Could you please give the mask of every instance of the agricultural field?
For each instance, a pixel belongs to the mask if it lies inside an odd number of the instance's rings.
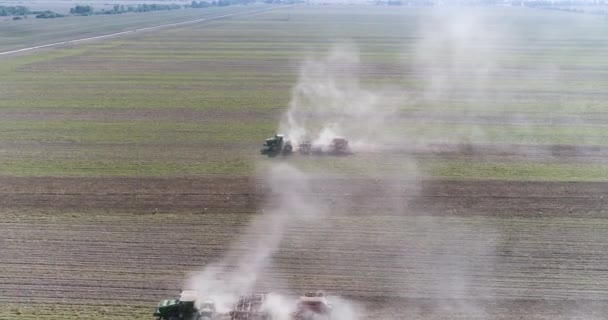
[[[251,288],[294,294],[319,288],[352,302],[360,318],[395,319],[602,319],[607,312],[608,144],[608,73],[606,20],[597,16],[509,7],[451,9],[344,6],[293,6],[96,41],[0,57],[0,319],[149,319],[158,300],[176,295],[209,266],[222,266],[224,278],[243,270],[256,276]],[[352,141],[354,156],[264,158],[258,153],[264,139],[285,128],[284,114],[289,110],[315,128],[337,122]],[[0,36],[3,51],[38,43],[36,31],[23,44]],[[61,41],[78,36],[77,32],[52,35]],[[239,260],[256,251],[265,259]],[[223,9],[222,13],[251,10],[241,7]],[[104,21],[99,30],[121,24]]]
[[[30,10],[37,11],[41,11],[50,10],[62,14],[68,14],[72,8],[78,5],[82,5],[82,2],[67,0],[30,0],[26,1],[22,0],[0,0],[0,6],[9,6],[26,5]],[[101,11],[102,9],[111,10],[114,4],[125,5],[136,5],[140,3],[153,4],[176,4],[181,5],[190,4],[192,1],[178,0],[173,1],[161,0],[137,1],[127,0],[114,1],[110,3],[106,1],[98,0],[91,0],[86,2],[87,5],[90,5],[97,10]]]
[[[24,20],[14,21],[9,17],[1,17],[0,22],[0,52],[9,51],[29,47],[93,37],[122,32],[137,32],[142,33],[144,29],[162,25],[178,23],[242,12],[269,9],[263,6],[248,6],[216,7],[201,9],[185,9],[166,11],[154,11],[142,13],[127,13],[115,15],[73,16],[51,19],[37,19],[33,17]],[[62,6],[68,4],[74,8],[75,4],[63,1]],[[59,12],[67,14],[70,7]],[[39,10],[49,10],[53,8],[43,7]],[[74,43],[67,43],[65,47],[69,47]],[[0,2],[0,5],[11,5],[10,3],[4,4]],[[36,10],[34,6],[31,10]]]

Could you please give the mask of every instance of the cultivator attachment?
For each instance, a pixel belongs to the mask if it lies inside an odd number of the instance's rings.
[[[233,308],[228,314],[224,313],[220,314],[216,313],[215,304],[211,301],[204,301],[196,306],[197,292],[193,291],[183,291],[178,299],[160,301],[153,315],[159,320],[212,320],[227,319],[228,316],[230,320],[284,320],[283,318],[279,319],[273,318],[272,311],[265,306],[267,298],[267,294],[263,293],[258,293],[241,296]],[[291,312],[288,320],[330,320],[332,308],[330,304],[322,292],[312,292],[300,297],[294,304],[290,303],[286,308],[291,308],[296,307]]]
[[[325,145],[323,144],[314,144],[309,141],[304,142],[298,145],[298,153],[305,155],[328,155],[341,156],[353,154],[352,153],[349,146],[348,139],[337,137],[332,139],[330,143]]]
[[[251,294],[252,295],[241,296],[234,308],[230,313],[230,320],[270,320],[271,318],[269,314],[264,311],[262,307],[266,299],[266,294],[261,293]]]

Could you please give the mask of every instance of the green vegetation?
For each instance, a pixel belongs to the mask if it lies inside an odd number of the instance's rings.
[[[470,161],[427,161],[422,163],[422,169],[433,177],[453,179],[482,179],[505,180],[534,181],[599,181],[608,182],[608,164],[572,164],[554,163],[522,162],[498,162],[494,161],[490,162]]]
[[[94,11],[92,6],[78,5],[70,9],[70,14],[85,15],[93,14]]]
[[[61,14],[50,11],[46,11],[38,13],[37,13],[35,17],[37,18],[48,19],[56,18],[65,17],[66,15]]]
[[[94,11],[93,6],[77,6],[70,9],[70,14],[81,15],[83,16],[103,14],[120,14],[130,12],[141,12],[160,11],[164,11],[180,9],[183,7],[181,5],[173,4],[143,4],[131,5],[121,5],[115,4],[111,10],[107,10],[103,9],[100,11]]]
[[[232,175],[244,175],[249,174],[254,170],[252,157],[235,156],[225,153],[222,159],[209,160],[203,157],[194,162],[188,163],[184,161],[154,160],[145,160],[134,162],[127,160],[92,160],[75,161],[65,160],[56,162],[52,160],[26,162],[28,161],[4,161],[0,171],[0,175],[21,176],[38,176],[99,177],[190,177],[215,174]]]
[[[23,304],[0,304],[0,319],[20,319],[29,320],[52,319],[71,319],[94,320],[109,319],[124,320],[149,319],[148,311],[149,307],[144,305],[134,306],[132,304],[123,306],[119,308],[106,306],[90,305],[72,306],[61,304],[35,305],[37,306]]]
[[[204,8],[212,6],[212,4],[208,2],[204,1],[200,1],[198,2],[193,0],[191,3],[190,7],[195,8]]]
[[[24,6],[1,6],[0,4],[0,16],[23,16],[29,14],[30,12],[28,8]]]
[[[393,134],[416,138],[420,141],[431,143],[446,143],[509,144],[540,145],[546,146],[555,145],[581,145],[603,146],[608,145],[608,127],[598,126],[569,126],[539,125],[503,124],[499,125],[467,123],[461,124],[443,123],[439,125],[435,124],[402,123],[390,126],[390,130]]]
[[[387,86],[407,93],[412,97],[399,103],[400,116],[388,118],[382,130],[411,144],[494,144],[499,146],[522,145],[550,154],[552,145],[607,147],[607,127],[586,122],[607,119],[604,69],[608,63],[600,53],[608,46],[606,35],[596,30],[604,21],[544,11],[509,8],[503,10],[485,9],[487,18],[518,37],[500,42],[486,38],[496,70],[484,74],[484,83],[465,66],[475,66],[465,55],[455,68],[444,52],[431,50],[420,56],[418,27],[433,15],[427,10],[412,8],[323,8],[299,7],[279,9],[226,20],[197,24],[146,34],[13,57],[4,57],[0,82],[1,154],[6,161],[0,174],[23,176],[175,176],[212,174],[247,175],[255,170],[262,141],[276,131],[279,117],[290,101],[290,90],[297,80],[297,63],[309,57],[323,55],[336,42],[349,38],[358,48],[362,66],[361,83],[365,89],[380,92]],[[606,165],[601,159],[543,157],[525,153],[494,165],[489,161],[444,158],[429,162],[426,156],[402,157],[361,154],[343,159],[290,159],[311,172],[327,172],[420,175],[451,178],[604,181]],[[87,17],[107,28],[111,22],[120,28],[178,18],[172,13],[152,12],[143,20],[129,22],[119,17]],[[181,10],[201,17],[246,11],[252,7],[214,8],[206,10]],[[444,84],[416,68],[432,61],[434,70],[450,70],[440,75]],[[525,33],[538,23],[557,28]],[[0,47],[10,42],[0,36]],[[371,132],[372,140],[376,133],[380,138],[385,132]],[[190,6],[207,6],[197,1]],[[412,167],[417,157],[420,164]],[[63,32],[58,39],[69,36]]]
[[[191,20],[259,9],[257,6],[230,6],[226,7],[214,7],[203,10],[190,9],[163,11],[154,11],[143,14],[108,15],[78,16],[72,16],[67,19],[30,19],[17,23],[4,23],[0,31],[0,51],[8,51],[25,47],[40,45],[56,42],[68,41],[80,38],[89,37],[171,23],[181,22]],[[7,58],[2,57],[2,68]],[[64,12],[68,14],[69,8],[63,8]],[[61,12],[59,7],[55,12]]]
[[[114,4],[110,10],[103,8],[97,11],[90,5],[77,5],[69,9],[69,14],[81,16],[117,14],[137,12],[165,11],[186,8],[206,8],[214,6],[225,6],[245,4],[252,4],[256,1],[250,0],[221,0],[209,2],[202,1],[198,2],[194,1],[189,5],[169,4],[148,3],[132,4]],[[0,16],[15,16],[13,20],[19,20],[26,16],[32,14],[39,18],[52,18],[65,17],[68,15],[46,10],[31,10],[25,6],[8,6],[0,5]]]
[[[287,162],[313,174],[313,192],[303,192],[304,199],[319,198],[332,212],[319,220],[303,216],[286,224],[285,238],[266,271],[274,280],[260,287],[279,285],[295,290],[322,287],[366,301],[405,301],[407,317],[427,319],[429,307],[416,304],[420,297],[482,295],[465,301],[485,319],[503,317],[506,312],[528,317],[573,317],[589,303],[592,311],[604,299],[608,281],[605,275],[607,218],[602,184],[535,184],[471,180],[608,182],[608,126],[608,73],[606,21],[597,17],[522,8],[478,8],[498,33],[485,30],[461,52],[446,51],[437,37],[448,31],[423,33],[424,24],[435,21],[431,9],[406,7],[296,6],[120,37],[0,57],[0,218],[2,296],[0,319],[51,320],[151,319],[155,302],[175,294],[192,272],[219,260],[228,248],[241,253],[253,245],[247,237],[264,231],[244,227],[258,218],[265,195],[276,201],[264,183],[252,177],[255,172]],[[294,157],[268,159],[258,154],[263,140],[275,133],[283,111],[288,106],[302,60],[324,56],[336,43],[352,43],[359,53],[361,86],[371,92],[397,94],[399,101],[379,108],[393,111],[369,137],[395,144],[347,157]],[[211,2],[191,2],[191,9],[45,20],[5,21],[0,30],[0,51],[157,25],[266,8],[261,6],[216,6],[198,10]],[[451,318],[472,319],[442,305]],[[394,178],[394,186],[374,178]],[[127,2],[106,11],[123,11]],[[486,60],[472,54],[481,50]],[[351,125],[363,128],[366,120]],[[469,180],[457,184],[444,180]]]

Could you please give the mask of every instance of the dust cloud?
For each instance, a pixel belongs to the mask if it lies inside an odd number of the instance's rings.
[[[414,169],[406,174],[395,172],[379,176],[381,164],[371,163],[358,167],[360,176],[374,180],[372,187],[386,195],[380,210],[369,213],[365,239],[357,234],[335,236],[336,231],[346,228],[362,228],[354,223],[360,218],[349,213],[349,201],[369,195],[369,186],[359,189],[355,186],[350,188],[347,195],[336,193],[334,199],[325,199],[324,189],[339,187],[319,178],[319,172],[311,172],[299,162],[284,159],[266,160],[259,165],[258,179],[270,189],[269,201],[243,232],[242,236],[221,260],[209,266],[188,280],[187,286],[203,293],[218,304],[218,311],[227,312],[240,296],[262,288],[271,292],[265,306],[266,310],[277,319],[288,319],[295,306],[293,296],[303,292],[294,292],[290,282],[268,271],[275,266],[274,259],[285,245],[305,250],[319,239],[327,246],[355,253],[368,265],[369,278],[375,281],[358,280],[359,274],[347,274],[349,281],[383,291],[382,295],[403,299],[425,299],[438,302],[427,315],[457,313],[462,316],[482,318],[487,316],[483,307],[473,302],[482,299],[491,301],[495,294],[486,284],[480,284],[477,275],[494,273],[496,246],[502,241],[501,236],[490,224],[468,226],[408,208],[409,199],[415,196],[424,177],[416,168],[416,158],[402,150],[396,158],[391,147],[411,144],[427,147],[436,143],[483,143],[491,140],[484,127],[473,122],[464,130],[449,131],[445,136],[428,137],[398,135],[386,124],[397,121],[413,103],[440,104],[458,100],[462,107],[447,111],[419,110],[409,114],[415,120],[423,117],[448,122],[465,122],[475,120],[478,112],[485,114],[493,106],[479,107],[479,101],[504,101],[507,93],[494,91],[492,80],[499,74],[509,74],[513,79],[530,80],[531,74],[505,69],[502,47],[517,41],[509,31],[489,17],[475,11],[446,11],[438,8],[420,27],[414,45],[413,64],[423,83],[416,92],[394,87],[380,88],[366,86],[359,76],[363,65],[355,44],[334,45],[326,54],[306,59],[302,64],[297,82],[292,90],[292,99],[278,126],[280,131],[295,145],[305,141],[324,144],[339,136],[348,138],[355,153],[385,153],[400,162],[411,164]],[[362,320],[370,311],[350,299],[329,295],[333,308],[332,320]],[[332,270],[349,270],[349,260],[339,261],[330,256],[316,256],[317,265]],[[400,226],[382,222],[393,216],[410,216],[409,225]],[[507,122],[522,121],[522,114],[507,115]],[[391,315],[376,317],[383,320],[404,319],[403,315]],[[300,227],[307,229],[294,236],[291,231]],[[558,73],[552,65],[543,68]],[[315,162],[314,157],[302,161]]]
[[[566,96],[558,90],[568,88],[568,70],[564,70],[559,63],[550,59],[538,59],[530,58],[544,53],[537,50],[547,45],[539,42],[555,40],[559,37],[538,22],[535,28],[522,17],[521,26],[505,21],[499,12],[477,8],[448,7],[434,9],[421,23],[414,48],[404,55],[403,63],[411,66],[419,76],[420,84],[412,98],[428,108],[415,110],[410,116],[432,124],[443,124],[450,129],[437,134],[432,133],[417,137],[418,143],[443,151],[454,152],[463,151],[462,146],[466,144],[468,153],[484,158],[484,152],[489,151],[489,155],[511,155],[523,158],[538,157],[546,158],[557,157],[555,141],[547,136],[550,127],[556,124],[584,125],[588,122],[579,116],[560,112],[569,104]],[[549,111],[538,108],[550,102],[552,115],[539,117],[539,113]],[[585,144],[583,139],[572,142]]]
[[[286,229],[295,222],[310,219],[316,219],[325,213],[325,209],[316,203],[305,201],[300,195],[309,193],[308,179],[304,173],[293,167],[286,164],[280,164],[271,168],[264,173],[267,178],[265,182],[269,188],[274,200],[258,215],[242,233],[242,239],[218,262],[208,266],[201,272],[193,275],[187,282],[187,287],[204,294],[203,299],[209,299],[214,301],[219,312],[228,312],[237,301],[239,296],[250,293],[255,289],[265,268],[269,267],[273,256],[279,248],[285,236]],[[275,298],[269,301],[274,305],[279,298]],[[283,177],[289,177],[288,184]],[[263,279],[267,283],[272,279]]]
[[[257,175],[261,184],[269,190],[269,199],[260,212],[243,231],[240,238],[221,260],[208,266],[188,279],[185,286],[204,294],[203,300],[214,300],[218,312],[227,313],[237,301],[239,296],[261,290],[272,292],[264,304],[265,310],[277,320],[288,320],[294,311],[296,301],[293,297],[304,293],[292,291],[284,280],[274,278],[268,270],[273,266],[273,259],[287,238],[291,245],[307,246],[320,234],[314,232],[294,238],[288,230],[301,226],[327,225],[331,233],[331,223],[324,220],[333,213],[330,207],[341,201],[322,197],[324,185],[319,187],[317,175],[288,162],[281,162],[270,165],[260,164]],[[315,143],[326,143],[336,136],[346,136],[355,148],[361,148],[374,139],[382,139],[382,123],[396,107],[394,98],[363,88],[359,81],[357,71],[360,63],[356,49],[353,45],[334,46],[322,59],[308,59],[303,63],[298,81],[293,90],[293,97],[288,110],[279,125],[280,131],[295,143],[309,139]],[[332,320],[356,320],[362,312],[357,304],[341,297],[328,295],[327,299],[332,306]],[[330,257],[319,257],[322,261],[329,262]],[[342,245],[330,240],[331,245]],[[325,288],[308,288],[313,291]]]
[[[344,43],[332,47],[324,56],[309,58],[301,65],[298,81],[292,90],[292,97],[287,111],[279,125],[279,131],[296,145],[304,141],[310,141],[314,144],[327,145],[334,137],[346,137],[356,152],[366,152],[382,147],[392,136],[384,129],[386,121],[397,112],[399,104],[407,97],[407,92],[393,88],[366,88],[360,81],[361,63],[358,48],[353,44]]]

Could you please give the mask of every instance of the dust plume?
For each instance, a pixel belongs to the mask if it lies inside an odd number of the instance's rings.
[[[320,185],[317,175],[295,165],[284,162],[268,164],[266,160],[258,166],[257,176],[262,188],[267,188],[268,200],[250,224],[242,230],[242,236],[220,261],[207,266],[203,271],[196,273],[187,281],[186,286],[199,292],[204,300],[209,299],[215,301],[217,310],[224,313],[229,311],[241,295],[259,291],[271,292],[263,307],[277,319],[289,319],[295,308],[295,296],[302,294],[302,287],[291,288],[291,283],[274,277],[269,271],[273,263],[273,258],[283,246],[296,247],[306,247],[315,241],[315,237],[328,234],[335,226],[327,219],[338,211],[337,207],[347,205],[342,199],[327,199],[324,188],[340,186],[326,183]],[[342,45],[333,47],[322,59],[309,59],[303,63],[298,81],[294,88],[290,106],[278,127],[295,143],[309,139],[315,143],[326,143],[340,134],[353,142],[354,146],[361,147],[373,140],[381,141],[384,137],[383,122],[396,108],[394,96],[377,92],[363,88],[358,78],[359,58],[354,46]],[[331,295],[327,297],[333,308],[332,319],[343,320],[357,320],[361,311],[356,304],[340,297]],[[320,262],[331,263],[331,257],[317,257]],[[314,286],[305,290],[321,290],[325,288]],[[300,231],[296,228],[311,228],[307,231]],[[316,226],[325,226],[321,233]],[[332,245],[342,245],[329,239]]]
[[[310,141],[314,144],[327,145],[334,137],[346,137],[358,152],[375,146],[379,146],[390,137],[383,128],[386,120],[397,111],[398,104],[405,96],[404,92],[391,88],[379,88],[369,89],[362,84],[360,79],[361,63],[358,50],[353,44],[340,44],[332,47],[324,56],[306,59],[301,67],[297,84],[292,88],[292,97],[287,111],[279,125],[279,132],[284,134],[296,145],[304,141]]]
[[[409,114],[420,128],[420,135],[412,138],[427,149],[424,159],[447,161],[464,158],[464,168],[468,161],[497,161],[513,160],[534,161],[550,159],[554,152],[554,144],[543,130],[558,121],[564,121],[559,112],[564,103],[564,95],[558,91],[566,86],[565,71],[549,59],[527,60],[531,57],[544,57],[536,52],[535,41],[546,41],[545,30],[527,29],[503,20],[497,11],[474,8],[435,8],[421,22],[414,43],[410,44],[402,60],[411,77],[417,79],[417,91],[412,92],[417,103]],[[501,275],[521,268],[507,252],[513,249],[512,230],[506,231],[488,215],[493,214],[494,207],[485,208],[482,219],[469,218],[466,213],[460,216],[455,203],[454,219],[448,216],[425,216],[428,212],[415,212],[420,218],[409,221],[413,226],[402,227],[404,235],[395,263],[409,272],[390,288],[391,294],[408,299],[420,299],[433,302],[433,309],[418,312],[429,318],[438,318],[450,314],[469,319],[476,318],[489,319],[493,303],[530,296],[526,290],[501,287]],[[579,125],[581,120],[576,116],[568,115],[567,120]],[[534,284],[524,284],[527,289],[534,292]],[[552,104],[551,109],[543,110],[538,107]],[[542,300],[548,297],[538,294],[533,298]],[[542,118],[543,112],[551,115]],[[418,234],[414,230],[425,230]],[[412,122],[404,121],[404,126]]]
[[[490,79],[499,71],[502,51],[498,50],[500,45],[505,43],[507,37],[501,26],[491,22],[493,19],[474,9],[450,8],[452,9],[434,9],[427,19],[423,21],[417,35],[418,40],[414,46],[414,65],[421,73],[424,86],[422,94],[424,99],[431,100],[444,99],[448,104],[450,99],[455,98],[463,88],[468,89],[466,98],[473,98],[485,95],[492,86]]]
[[[485,158],[484,153],[514,155],[519,157],[550,156],[554,154],[554,146],[544,133],[548,126],[563,122],[574,125],[585,123],[580,117],[569,115],[565,120],[560,113],[567,102],[557,89],[567,87],[566,72],[556,63],[550,60],[526,61],[537,54],[538,42],[545,41],[553,36],[540,26],[535,29],[524,23],[520,27],[504,20],[498,12],[481,8],[446,7],[433,9],[427,18],[422,21],[417,34],[417,41],[404,56],[403,63],[412,66],[420,83],[414,99],[427,108],[417,108],[410,116],[421,120],[421,124],[442,124],[450,130],[428,130],[416,139],[428,147],[435,145],[442,151],[455,152],[463,151],[462,146],[467,145],[467,152]],[[553,115],[543,118],[538,116],[538,106],[551,102]],[[526,147],[534,144],[534,148]]]
[[[221,312],[226,312],[230,310],[240,295],[251,293],[259,285],[260,275],[271,262],[273,254],[278,250],[285,235],[285,231],[292,223],[304,219],[313,219],[324,213],[324,209],[317,204],[304,201],[299,195],[308,193],[308,179],[301,171],[286,164],[280,164],[269,169],[263,174],[267,178],[265,183],[273,196],[271,201],[242,233],[242,238],[226,254],[220,261],[208,266],[201,272],[193,275],[187,282],[187,287],[193,289],[202,294],[204,299],[211,299],[217,304],[216,308]],[[284,177],[290,177],[289,183],[285,183]],[[264,278],[265,282],[271,281]]]
[[[493,284],[502,268],[498,247],[509,241],[492,219],[469,218],[454,211],[455,220],[443,213],[439,216],[410,206],[410,201],[421,191],[425,176],[417,170],[417,160],[409,151],[427,151],[421,161],[434,160],[433,145],[440,144],[440,152],[452,148],[458,152],[462,143],[474,149],[483,144],[492,144],[502,138],[492,126],[522,125],[531,127],[525,134],[535,137],[534,119],[523,109],[508,108],[537,102],[546,97],[533,92],[517,93],[524,86],[552,86],[560,83],[561,71],[558,66],[540,63],[534,70],[520,70],[516,57],[509,56],[509,47],[522,45],[522,39],[498,18],[482,10],[431,9],[428,19],[423,20],[404,60],[416,82],[415,88],[369,86],[361,75],[370,66],[362,62],[355,44],[334,45],[327,53],[309,57],[302,64],[288,108],[278,124],[279,131],[296,145],[305,140],[324,145],[338,135],[350,140],[355,157],[325,162],[313,157],[293,159],[263,159],[258,165],[257,178],[268,190],[268,200],[224,257],[190,279],[187,285],[217,302],[219,311],[228,311],[240,295],[260,290],[271,291],[265,307],[276,319],[288,319],[295,307],[294,297],[309,289],[334,289],[329,298],[334,308],[333,320],[358,320],[373,312],[368,304],[360,305],[334,294],[350,297],[395,298],[397,307],[405,301],[427,301],[432,307],[411,310],[411,314],[433,317],[456,315],[462,318],[490,318],[483,302],[494,302],[497,296],[514,294]],[[527,156],[547,151],[498,143],[497,149]],[[392,163],[406,164],[414,169],[407,172],[400,170],[384,171]],[[356,178],[333,171],[356,164]],[[387,311],[378,320],[404,319],[404,314]],[[447,126],[447,131],[437,125],[428,131],[407,129],[430,124]],[[309,170],[311,165],[326,166],[322,172]],[[444,196],[440,189],[435,195]]]
[[[263,310],[267,312],[271,317],[272,320],[293,320],[292,315],[297,309],[297,307],[294,299],[283,295],[275,294],[269,294],[263,306]],[[355,303],[338,296],[328,296],[327,299],[331,308],[331,319],[336,320],[357,320],[362,319],[362,308]],[[305,315],[305,319],[312,320],[326,320],[328,318],[324,316],[312,314]]]

